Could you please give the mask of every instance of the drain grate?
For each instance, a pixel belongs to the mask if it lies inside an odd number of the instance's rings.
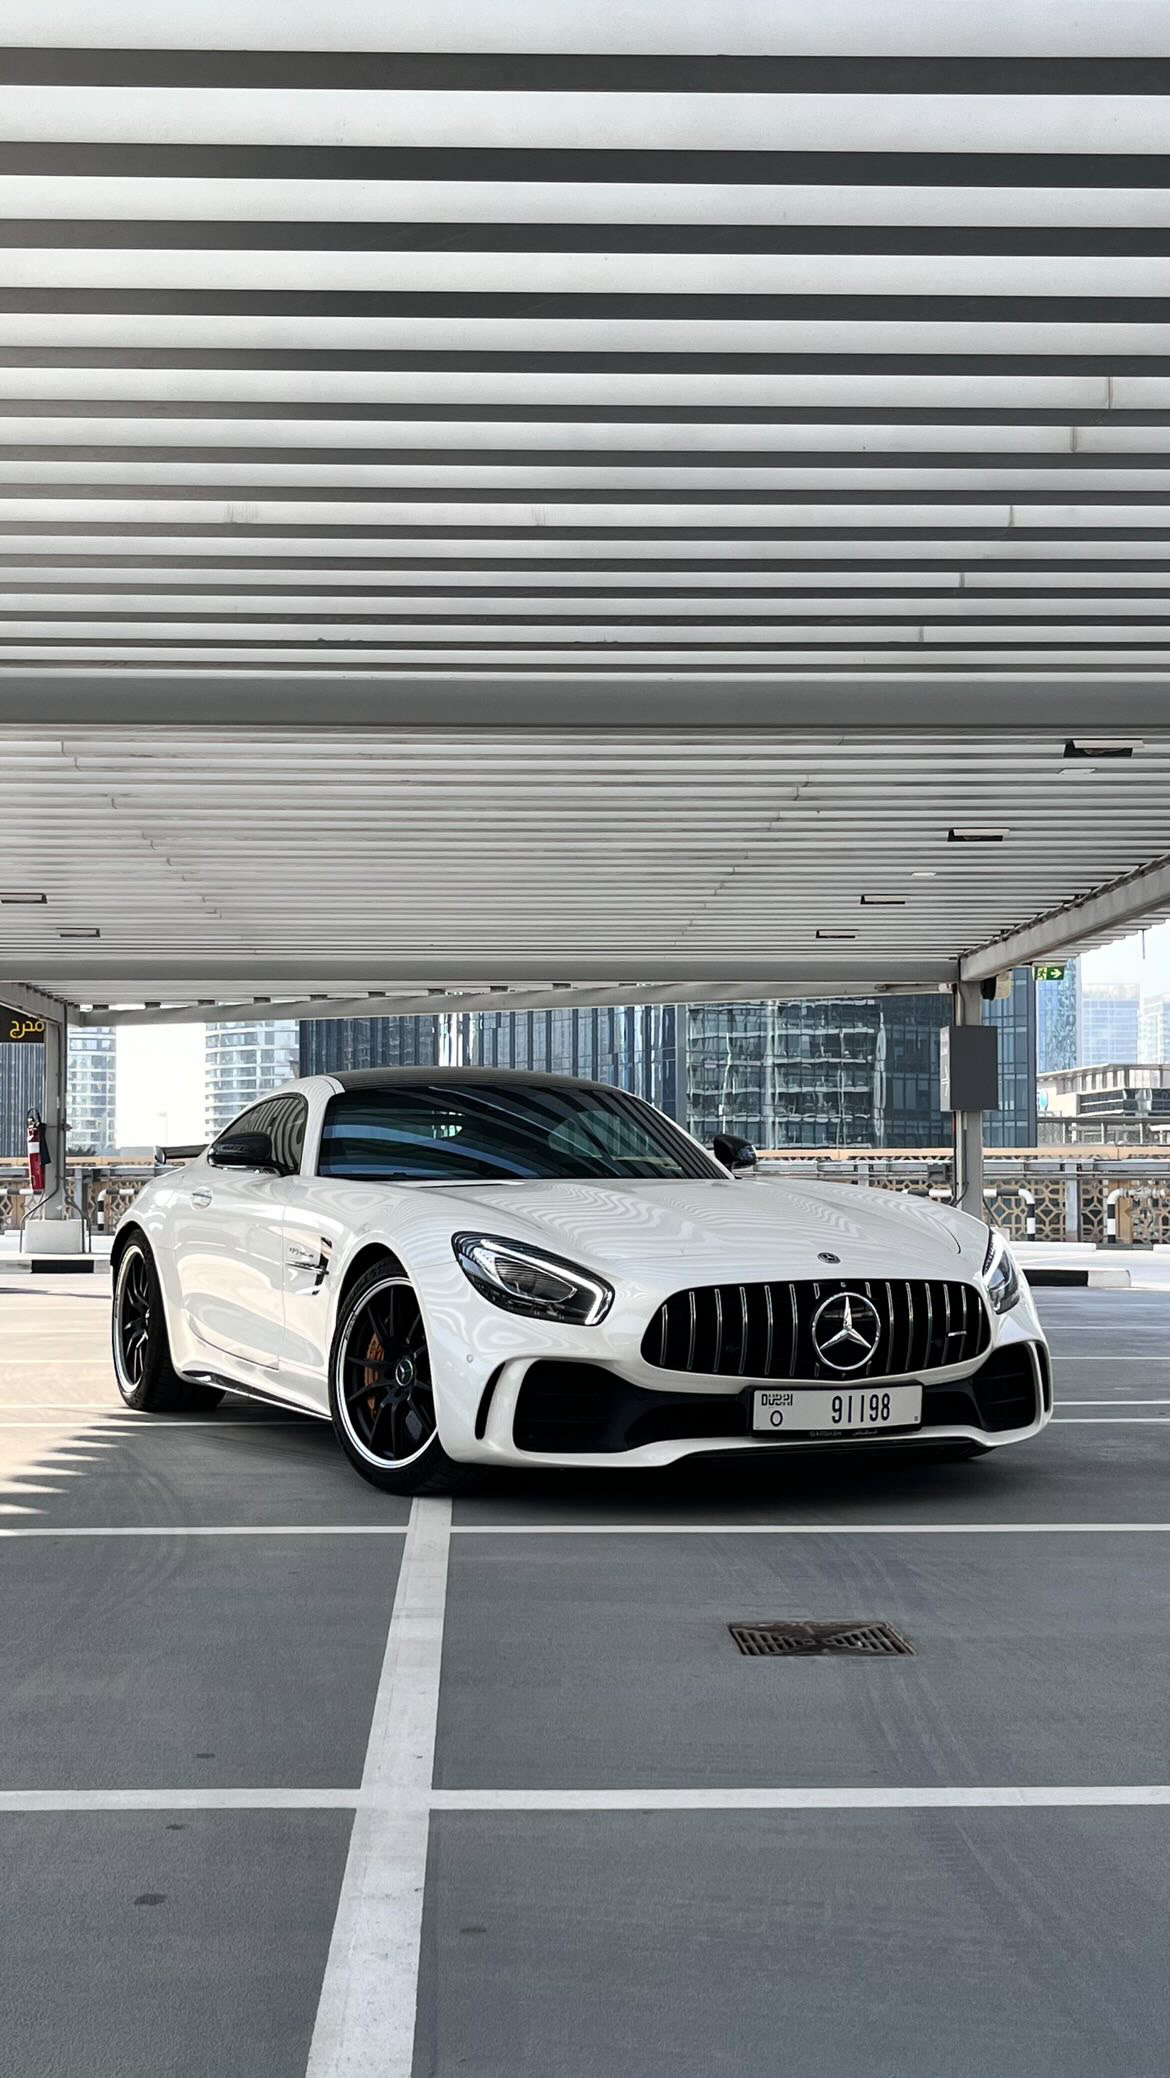
[[[914,1647],[887,1622],[856,1623],[823,1621],[781,1620],[762,1624],[730,1623],[728,1628],[741,1654],[758,1657],[782,1657],[818,1655],[883,1657],[913,1655]]]

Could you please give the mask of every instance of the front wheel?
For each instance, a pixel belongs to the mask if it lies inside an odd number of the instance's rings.
[[[388,1265],[375,1266],[358,1281],[343,1303],[333,1345],[330,1368],[330,1406],[335,1432],[351,1465],[366,1481],[386,1492],[405,1495],[448,1493],[466,1481],[466,1469],[446,1456],[439,1439],[426,1335],[418,1300],[410,1281]]]
[[[209,1410],[221,1401],[221,1390],[181,1378],[173,1368],[161,1288],[154,1259],[144,1239],[131,1238],[119,1257],[115,1277],[112,1322],[112,1340],[115,1375],[123,1403],[137,1411],[170,1412]]]

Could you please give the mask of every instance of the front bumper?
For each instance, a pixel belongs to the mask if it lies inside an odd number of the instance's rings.
[[[644,1302],[593,1330],[517,1320],[474,1298],[472,1310],[431,1312],[428,1324],[440,1433],[446,1451],[460,1462],[553,1468],[655,1468],[693,1457],[841,1449],[922,1448],[966,1441],[988,1449],[1027,1439],[1042,1430],[1052,1412],[1051,1365],[1042,1331],[1026,1288],[1012,1313],[992,1318],[992,1344],[977,1361],[865,1383],[921,1382],[924,1390],[922,1426],[837,1437],[765,1434],[751,1430],[751,1393],[778,1381],[665,1371],[643,1360],[641,1343],[648,1314]],[[792,1379],[787,1384],[823,1387],[824,1381]]]

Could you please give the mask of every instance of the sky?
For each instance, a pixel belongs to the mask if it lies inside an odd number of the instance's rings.
[[[204,1132],[204,1027],[200,1025],[120,1027],[118,1037],[117,1098],[117,1138],[119,1146],[127,1147],[198,1141]],[[1092,983],[1135,982],[1147,993],[1170,992],[1170,923],[1166,923],[1083,957],[1083,978]]]

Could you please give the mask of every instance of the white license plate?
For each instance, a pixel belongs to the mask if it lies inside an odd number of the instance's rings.
[[[922,1410],[922,1386],[870,1387],[856,1386],[829,1389],[757,1390],[753,1397],[753,1429],[774,1434],[819,1432],[848,1433],[920,1425]]]

